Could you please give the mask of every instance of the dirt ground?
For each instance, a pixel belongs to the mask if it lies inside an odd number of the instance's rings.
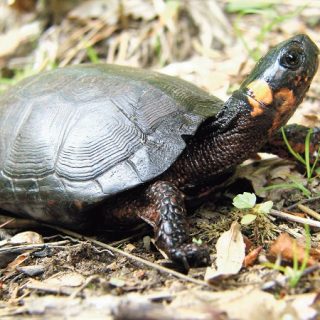
[[[319,169],[315,166],[312,176],[307,180],[305,165],[268,155],[261,155],[244,163],[237,172],[233,183],[210,196],[201,206],[190,212],[191,231],[194,241],[206,243],[210,249],[212,267],[190,269],[187,275],[179,266],[173,264],[154,247],[151,229],[142,223],[128,231],[81,235],[69,230],[41,225],[29,220],[0,216],[0,319],[53,319],[57,318],[130,319],[319,319],[320,305],[320,215],[320,190]],[[105,62],[148,68],[188,80],[224,100],[238,86],[255,64],[256,60],[275,44],[295,34],[306,33],[319,45],[320,41],[320,3],[314,0],[302,5],[300,1],[257,1],[253,4],[245,1],[179,1],[149,0],[71,1],[0,0],[0,90],[4,91],[22,78],[47,70],[71,64]],[[312,127],[319,126],[320,80],[318,72],[304,102],[289,122]],[[258,204],[272,201],[272,209],[266,213],[254,202],[250,208],[238,208],[232,204],[234,197],[245,192],[256,195]]]

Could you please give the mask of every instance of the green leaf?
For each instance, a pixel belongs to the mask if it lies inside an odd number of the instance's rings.
[[[193,237],[192,239],[192,243],[194,243],[198,245],[202,245],[202,243],[203,243],[201,239],[198,239]]]
[[[91,63],[96,64],[100,62],[97,52],[92,46],[87,46],[86,51],[87,49],[87,55]]]
[[[243,216],[240,223],[243,225],[248,225],[252,223],[257,217],[256,215],[252,214],[247,214]]]
[[[271,201],[267,201],[260,204],[257,204],[254,209],[257,213],[264,214],[269,214],[273,206],[273,202]]]
[[[242,194],[240,194],[236,196],[233,200],[233,204],[236,208],[241,209],[249,209],[254,207],[256,202],[256,195],[252,193],[245,192]]]
[[[239,13],[239,12],[244,14],[255,13],[261,13],[261,10],[264,9],[268,8],[275,4],[276,0],[256,0],[252,1],[244,0],[234,0],[228,2],[226,8],[227,12],[232,13]]]

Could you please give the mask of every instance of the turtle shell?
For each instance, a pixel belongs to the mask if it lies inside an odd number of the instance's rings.
[[[25,79],[0,97],[0,207],[15,212],[22,212],[43,220],[43,212],[47,210],[51,203],[59,202],[66,204],[61,209],[62,216],[71,203],[79,203],[93,204],[113,195],[144,183],[158,176],[170,167],[185,147],[184,136],[194,134],[201,123],[207,118],[215,115],[221,108],[221,101],[183,80],[153,72],[133,68],[110,65],[80,65],[58,69]]]

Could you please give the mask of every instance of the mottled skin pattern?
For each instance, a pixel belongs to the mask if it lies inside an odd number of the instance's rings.
[[[6,127],[0,140],[0,205],[2,209],[48,222],[68,226],[75,229],[85,228],[89,223],[102,230],[105,226],[117,228],[121,224],[130,225],[141,218],[153,227],[157,246],[165,251],[169,258],[185,267],[205,265],[209,262],[209,253],[205,245],[198,245],[191,242],[186,215],[186,199],[196,195],[197,190],[203,194],[206,186],[220,184],[228,178],[236,166],[262,149],[267,142],[272,146],[272,136],[284,125],[301,102],[307,91],[318,66],[318,48],[306,35],[298,35],[274,47],[257,65],[240,87],[225,103],[190,84],[175,78],[136,69],[103,65],[99,67],[93,66],[72,67],[33,77],[14,89],[0,101],[0,121]]]

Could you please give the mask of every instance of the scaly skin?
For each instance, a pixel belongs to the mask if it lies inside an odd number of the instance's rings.
[[[287,121],[301,102],[307,91],[318,66],[318,49],[315,45],[307,36],[298,35],[280,44],[271,50],[265,57],[261,59],[252,72],[237,91],[231,96],[217,116],[207,119],[200,127],[194,136],[189,140],[185,149],[180,156],[170,168],[147,187],[138,190],[139,196],[135,193],[131,194],[126,193],[118,195],[111,209],[104,216],[112,216],[119,220],[133,219],[139,217],[149,223],[154,228],[157,245],[165,251],[171,259],[182,264],[187,268],[208,263],[209,256],[205,246],[198,246],[191,243],[186,218],[186,212],[183,193],[189,193],[195,188],[200,187],[219,179],[223,173],[232,171],[235,166],[262,149],[267,142]],[[107,204],[105,208],[111,208]]]
[[[206,264],[210,261],[209,255],[206,247],[200,247],[195,244],[191,243],[186,219],[185,210],[184,195],[176,186],[169,182],[159,181],[148,187],[147,194],[149,202],[154,204],[154,212],[158,213],[156,220],[152,219],[151,223],[157,222],[154,227],[156,235],[156,243],[158,247],[166,251],[169,256],[173,261],[182,262],[187,270],[190,262],[194,266]],[[140,216],[145,219],[145,215]]]
[[[136,193],[120,195],[110,203],[105,203],[98,216],[104,215],[106,221],[101,225],[109,225],[113,223],[126,225],[128,226],[140,219],[142,219],[153,227],[155,235],[155,241],[158,248],[164,250],[170,259],[175,262],[180,263],[187,269],[191,266],[202,266],[207,265],[210,260],[207,246],[199,246],[191,242],[191,238],[189,232],[189,225],[186,218],[185,196],[173,183],[166,181],[157,181],[139,192],[146,195],[138,198]],[[105,208],[114,207],[114,209],[108,210],[108,214],[105,214]]]

